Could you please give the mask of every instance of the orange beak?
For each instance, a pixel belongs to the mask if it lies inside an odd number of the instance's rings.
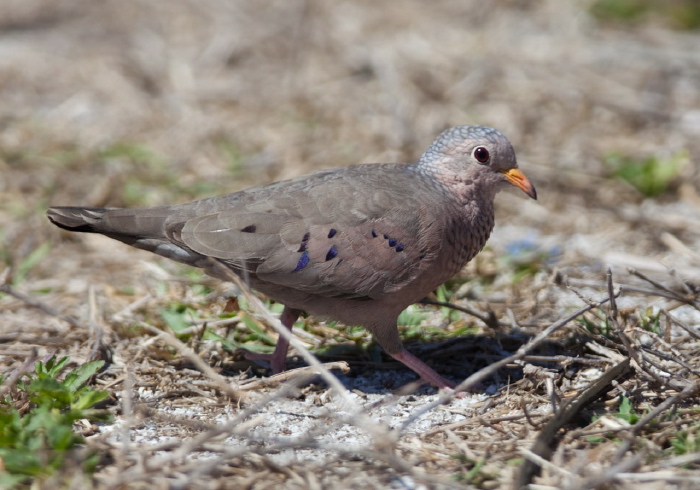
[[[527,195],[533,199],[537,200],[537,194],[535,188],[528,179],[523,172],[516,168],[503,171],[503,173],[510,183],[524,191]]]

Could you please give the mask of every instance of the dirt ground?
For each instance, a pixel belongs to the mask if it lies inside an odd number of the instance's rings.
[[[112,425],[86,425],[81,429],[102,458],[93,476],[68,468],[40,486],[75,488],[520,488],[696,488],[699,483],[698,403],[700,303],[700,31],[681,26],[676,13],[692,2],[661,2],[635,19],[607,18],[588,1],[373,1],[1,0],[0,5],[0,254],[4,295],[0,292],[0,374],[11,373],[33,355],[68,354],[75,365],[97,357],[109,361],[94,383],[111,392]],[[404,389],[416,376],[384,355],[363,331],[304,319],[294,330],[303,345],[332,367],[342,387],[329,387],[328,375],[267,382],[265,366],[245,360],[236,346],[265,349],[277,335],[253,300],[233,301],[239,290],[181,266],[99,236],[70,235],[50,225],[44,214],[49,205],[140,206],[184,202],[296,176],[318,169],[370,162],[415,161],[441,130],[464,123],[497,127],[514,143],[520,167],[538,188],[536,203],[514,190],[497,196],[497,226],[485,250],[435,297],[476,311],[483,319],[445,307],[419,305],[406,314],[403,336],[409,349],[455,382],[480,372],[476,391],[456,400],[429,387]],[[297,349],[289,359],[289,367],[307,366]],[[620,409],[622,399],[631,401],[634,417]]]

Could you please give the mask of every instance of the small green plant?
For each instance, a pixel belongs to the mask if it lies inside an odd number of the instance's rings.
[[[46,257],[49,252],[51,247],[49,242],[45,242],[41,244],[31,252],[18,264],[12,281],[15,286],[23,282],[30,271],[42,261]]]
[[[631,401],[628,397],[622,396],[620,397],[619,412],[611,415],[614,417],[623,420],[627,422],[631,425],[634,425],[639,420],[640,416],[635,411]]]
[[[576,322],[586,330],[592,334],[610,338],[612,335],[612,329],[607,318],[600,318],[595,315],[591,314],[592,319],[586,315],[578,318]]]
[[[644,14],[648,13],[650,6],[649,0],[598,0],[592,4],[590,10],[594,17],[603,20],[607,20],[632,23],[639,21]]]
[[[426,312],[422,311],[415,305],[411,305],[408,307],[399,314],[397,321],[398,325],[413,327],[417,327],[421,325],[428,315]]]
[[[620,396],[619,411],[616,413],[609,414],[609,416],[626,421],[629,425],[633,425],[640,420],[640,415],[635,411],[631,401],[628,397]],[[598,444],[608,440],[619,440],[611,434],[607,435],[595,436],[586,437],[589,443]],[[593,417],[593,423],[602,417],[597,415]]]
[[[110,394],[105,391],[95,390],[85,384],[104,365],[103,361],[88,362],[68,372],[62,380],[58,378],[70,360],[67,356],[57,360],[55,355],[45,362],[36,362],[34,373],[23,376],[16,386],[4,391],[11,393],[0,401],[0,459],[3,468],[0,472],[0,488],[9,488],[34,478],[48,477],[58,470],[68,458],[75,459],[84,440],[72,427],[77,420],[108,421],[112,415],[107,411],[92,408]],[[92,471],[98,461],[95,454],[83,454],[78,458],[87,472]]]
[[[661,328],[660,324],[661,312],[653,313],[652,309],[646,309],[640,316],[640,325],[643,330],[660,335],[661,335]]]
[[[680,431],[678,432],[670,438],[670,451],[675,455],[682,455],[696,453],[700,453],[700,438],[697,433],[700,426],[700,424],[696,423],[691,426],[688,430]]]
[[[547,270],[551,264],[559,260],[562,250],[558,247],[553,247],[547,248],[542,246],[535,237],[529,236],[522,239],[513,241],[506,244],[506,253],[499,259],[500,269],[505,269],[512,274],[512,282],[517,283],[526,278],[531,277],[542,271]]]
[[[438,301],[445,303],[449,302],[454,291],[449,290],[445,284],[438,286],[435,292]],[[460,319],[460,314],[458,311],[448,307],[443,306],[439,308],[443,318],[444,319],[453,322]]]
[[[591,14],[596,18],[602,21],[611,21],[616,23],[636,25],[646,20],[661,20],[671,28],[683,30],[697,29],[700,25],[700,6],[696,0],[596,0],[590,7]]]
[[[184,304],[180,303],[174,303],[165,308],[161,308],[159,312],[162,319],[172,330],[177,335],[181,333],[193,325],[192,320],[198,317],[196,311]]]
[[[687,152],[681,151],[665,159],[654,157],[650,157],[640,160],[618,154],[611,154],[606,159],[606,163],[610,168],[614,176],[623,180],[630,184],[646,197],[655,197],[668,192],[671,188],[672,184],[678,180],[682,169],[688,160]]]
[[[496,479],[495,475],[483,471],[487,461],[483,459],[478,461],[472,460],[462,453],[451,456],[470,470],[465,472],[457,473],[453,478],[457,481],[464,483],[468,483],[476,487],[480,488]]]

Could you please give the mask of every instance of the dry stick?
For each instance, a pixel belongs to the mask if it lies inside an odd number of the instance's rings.
[[[597,380],[591,384],[575,398],[565,404],[545,426],[537,437],[532,447],[531,452],[545,459],[549,459],[553,453],[554,449],[553,441],[560,429],[589,404],[600,397],[607,389],[610,384],[618,377],[629,371],[629,360],[625,359],[606,372]],[[529,459],[522,466],[514,487],[521,488],[530,484],[540,465]]]
[[[5,378],[0,386],[0,398],[4,398],[6,394],[18,381],[22,376],[30,371],[37,358],[37,348],[35,346],[31,350],[31,355],[27,357],[21,366],[11,372],[9,376]]]
[[[267,386],[276,385],[301,375],[309,375],[309,380],[317,375],[315,366],[307,366],[286,371],[267,378],[257,379],[259,378],[250,379],[238,384],[238,389],[247,391],[259,389]],[[348,373],[351,369],[346,361],[335,361],[321,364],[327,369],[332,370],[338,369],[344,373]]]
[[[196,366],[199,370],[216,383],[220,389],[234,400],[238,401],[244,396],[243,392],[232,387],[224,376],[218,373],[188,346],[175,337],[172,333],[166,331],[160,330],[155,327],[144,322],[139,322],[138,325],[153,333],[162,339],[170,346],[174,348]]]
[[[633,348],[632,342],[623,330],[618,321],[618,311],[615,299],[611,268],[607,268],[607,289],[610,300],[611,311],[606,315],[608,320],[613,326],[624,346],[629,356],[630,355],[640,371],[642,368],[643,364],[637,350]]]
[[[461,306],[448,302],[436,301],[426,298],[425,298],[418,303],[450,308],[466,313],[480,320],[488,326],[492,328],[498,328],[499,323],[492,311],[490,314],[483,314],[477,311],[467,307]]]
[[[602,474],[586,479],[578,485],[569,487],[572,490],[584,490],[601,488],[604,484],[617,479],[618,475],[638,468],[643,462],[646,457],[645,453],[639,453],[628,460],[611,466]]]
[[[679,393],[668,398],[644,416],[634,425],[629,429],[630,437],[624,440],[613,459],[613,465],[621,460],[624,455],[630,448],[634,440],[645,426],[664,411],[674,404],[700,391],[700,386],[694,383],[690,383]]]
[[[574,319],[583,314],[608,302],[611,299],[608,297],[596,303],[590,304],[568,316],[554,323],[524,345],[520,347],[516,353],[492,364],[478,371],[467,378],[458,385],[453,392],[448,392],[441,394],[437,400],[422,407],[418,410],[401,425],[400,432],[402,433],[413,423],[419,418],[432,409],[451,400],[457,392],[465,391],[490,376],[503,367],[515,361],[523,358],[532,350],[547,339],[550,335]]]
[[[315,367],[323,379],[334,389],[347,405],[348,407],[352,407],[354,411],[359,413],[360,408],[358,406],[350,396],[348,391],[332,373],[326,369],[318,359],[285,327],[281,323],[278,319],[271,315],[260,299],[251,293],[250,288],[235,274],[225,266],[219,262],[209,258],[208,261],[210,266],[219,274],[238,287],[244,295],[249,303],[266,321],[279,335],[289,341],[290,345],[298,351],[307,363]]]
[[[561,355],[544,356],[536,355],[528,355],[523,358],[522,361],[537,362],[548,362],[557,363],[565,365],[574,364],[580,364],[598,366],[605,364],[608,364],[608,361],[597,359],[591,359]]]
[[[644,274],[634,269],[628,269],[629,273],[636,276],[661,290],[671,297],[671,298],[694,307],[695,309],[700,310],[700,305],[692,298],[688,298],[658,282],[650,278]]]
[[[245,420],[263,408],[269,402],[287,395],[296,388],[293,383],[297,380],[292,380],[275,393],[245,409],[226,424],[216,426],[192,438],[183,440],[177,439],[158,444],[145,448],[141,451],[154,453],[178,449],[174,453],[153,458],[142,458],[148,462],[142,467],[134,466],[120,473],[119,478],[109,481],[108,489],[120,488],[124,485],[142,480],[154,471],[158,471],[174,461],[182,460],[184,456],[202,448],[206,443],[219,436],[245,435],[249,425]],[[246,445],[235,449],[244,454],[250,451],[250,447]]]
[[[700,372],[682,359],[676,355],[663,353],[655,349],[645,348],[642,355],[644,360],[660,371],[675,377],[679,376],[679,372],[672,371],[658,364],[649,358],[646,353],[650,354],[662,360],[676,363],[686,370],[700,377]],[[685,383],[683,385],[684,388]]]
[[[435,427],[425,432],[422,436],[427,436],[442,432],[452,431],[465,426],[474,425],[487,425],[492,426],[497,423],[508,421],[515,421],[526,418],[534,427],[542,424],[537,424],[534,420],[534,418],[541,418],[545,416],[544,414],[529,414],[528,418],[524,413],[515,413],[517,414],[497,417],[490,419],[485,419],[481,416],[475,416],[471,418]]]
[[[608,292],[611,298],[611,311],[607,316],[608,320],[613,326],[618,336],[622,342],[628,354],[633,360],[638,370],[649,376],[661,385],[672,385],[674,389],[682,389],[677,385],[671,380],[662,379],[653,369],[648,369],[648,364],[650,364],[650,360],[636,349],[632,341],[623,330],[618,320],[619,317],[616,303],[612,295],[613,290],[612,271],[608,267],[607,274],[607,282]],[[657,285],[657,283],[652,284]]]
[[[94,286],[90,284],[88,291],[88,303],[89,307],[88,316],[88,322],[94,338],[91,343],[90,353],[88,359],[91,360],[97,360],[103,357],[101,353],[103,346],[104,331],[101,326],[97,315],[98,309]]]
[[[667,320],[673,323],[684,330],[689,334],[696,339],[700,339],[700,335],[682,322],[672,316],[668,310],[662,307],[661,312],[663,313]]]
[[[91,331],[88,327],[81,323],[73,317],[67,315],[63,315],[53,308],[39,301],[33,299],[29,296],[17,291],[9,284],[2,284],[0,287],[0,291],[10,295],[18,299],[29,306],[37,309],[48,315],[64,321],[75,327],[87,331]]]
[[[671,290],[671,293],[663,291],[649,289],[627,284],[620,283],[619,286],[626,291],[649,295],[658,296],[680,301],[679,294]],[[603,288],[607,287],[606,283],[598,281],[580,280],[581,279],[567,277],[566,281],[569,286],[584,287],[599,287]],[[682,301],[684,304],[688,301],[684,300]]]
[[[134,423],[133,401],[134,387],[135,384],[133,372],[129,366],[125,366],[125,381],[123,385],[122,398],[122,407],[123,421],[119,430],[119,434],[122,444],[121,451],[117,452],[118,456],[115,458],[120,471],[124,471],[127,467],[127,462],[131,443],[130,436],[130,430]]]

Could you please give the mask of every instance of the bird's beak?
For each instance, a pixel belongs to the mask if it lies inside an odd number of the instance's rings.
[[[535,187],[531,183],[528,179],[523,172],[516,168],[513,168],[502,172],[511,184],[519,188],[524,191],[527,195],[533,199],[537,200],[537,195]]]

